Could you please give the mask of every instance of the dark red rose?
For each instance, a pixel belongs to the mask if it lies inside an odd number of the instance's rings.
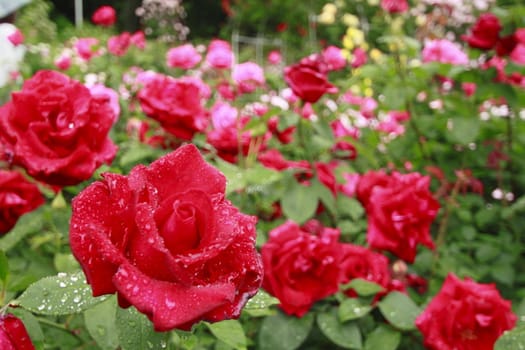
[[[515,48],[518,44],[518,42],[515,34],[514,33],[507,36],[500,38],[497,43],[496,48],[496,52],[498,56],[508,56]]]
[[[449,274],[446,279],[441,289],[422,313],[416,318],[416,325],[423,334],[426,348],[432,350],[492,350],[496,341],[503,332],[513,328],[518,318],[511,312],[511,302],[503,299],[494,284],[480,284],[468,278],[461,280],[453,274]]]
[[[11,314],[0,315],[0,348],[3,350],[34,350],[35,348],[25,327],[23,323],[20,319],[15,316]]]
[[[200,87],[194,82],[188,79],[176,79],[166,76],[158,74],[139,91],[138,96],[143,111],[150,117],[158,121],[164,129],[182,140],[191,140],[195,133],[204,131],[208,125],[209,119],[208,115],[203,106]]]
[[[106,26],[112,26],[116,21],[116,12],[114,8],[110,6],[101,6],[96,10],[92,16],[92,22],[97,25]]]
[[[390,13],[401,13],[406,12],[409,8],[409,6],[407,0],[381,0],[381,8],[385,11],[389,12]]]
[[[285,313],[299,317],[304,316],[315,302],[337,292],[339,287],[340,273],[341,250],[338,242],[339,231],[335,229],[309,225],[303,229],[293,222],[289,221],[270,231],[268,242],[263,246],[261,251],[264,265],[264,277],[263,288],[280,300],[281,307]]]
[[[341,283],[347,283],[354,279],[359,278],[375,283],[387,289],[391,280],[391,275],[389,269],[389,263],[387,257],[381,254],[370,250],[364,247],[352,244],[340,244],[343,252],[343,258],[341,263],[342,277]],[[345,292],[348,296],[353,297],[357,296],[353,290],[350,289]]]
[[[499,33],[502,28],[502,26],[498,18],[494,14],[490,13],[484,13],[479,17],[477,21],[471,29],[470,35],[463,35],[462,39],[467,42],[469,46],[480,49],[484,50],[488,50],[494,48],[498,42],[499,38]]]
[[[367,241],[371,248],[382,250],[387,250],[409,263],[413,263],[417,250],[417,245],[422,244],[433,250],[434,244],[430,235],[430,227],[440,207],[439,203],[433,198],[429,190],[430,178],[417,173],[403,174],[395,172],[390,175],[380,172],[371,171],[361,176],[357,188],[357,196],[365,208],[368,218]]]
[[[262,281],[262,264],[255,248],[255,217],[242,214],[224,198],[226,179],[219,171],[206,163],[195,146],[186,145],[152,163],[149,167],[140,165],[132,169],[128,176],[109,173],[103,174],[104,180],[93,183],[73,199],[70,238],[72,252],[80,263],[95,296],[117,293],[120,307],[133,306],[149,317],[157,331],[166,331],[174,328],[187,329],[200,320],[217,321],[239,317],[242,308],[250,297],[256,293]]]
[[[4,234],[12,229],[21,215],[32,211],[44,203],[44,199],[37,186],[24,178],[23,175],[15,171],[0,170],[0,234]]]
[[[326,73],[320,71],[316,65],[302,62],[301,62],[285,68],[285,80],[294,93],[296,95],[304,102],[316,103],[325,93],[335,93],[339,90],[330,83],[327,78]]]
[[[86,86],[56,71],[44,70],[38,72],[24,83],[21,91],[12,93],[12,99],[0,108],[0,143],[4,142],[4,158],[12,164],[24,167],[30,175],[36,179],[49,184],[59,186],[75,185],[90,178],[96,169],[103,163],[110,164],[115,155],[117,148],[108,137],[109,131],[117,117],[112,109],[109,97],[105,95],[92,95]]]

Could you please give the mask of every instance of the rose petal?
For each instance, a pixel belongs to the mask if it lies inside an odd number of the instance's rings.
[[[153,323],[156,331],[164,331],[190,324],[194,320],[199,319],[205,314],[233,300],[235,296],[235,285],[227,283],[199,286],[185,286],[181,284],[155,280],[145,275],[129,263],[124,263],[115,274],[113,281],[119,293],[140,311],[148,316]]]

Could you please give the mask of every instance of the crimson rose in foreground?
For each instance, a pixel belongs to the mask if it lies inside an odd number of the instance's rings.
[[[390,176],[382,171],[370,171],[360,177],[356,190],[358,198],[365,208],[368,219],[367,241],[371,248],[389,251],[410,264],[414,262],[417,251],[417,245],[422,244],[433,250],[434,244],[430,235],[430,227],[440,207],[439,203],[433,198],[429,188],[430,178],[417,173],[402,174],[394,171]]]
[[[108,134],[117,117],[111,105],[109,97],[105,95],[92,95],[87,87],[59,72],[48,70],[38,71],[32,78],[25,81],[21,91],[12,93],[12,100],[0,107],[0,144],[4,143],[4,152],[0,156],[12,164],[22,166],[34,178],[51,185],[62,186],[74,185],[90,178],[97,168],[104,163],[110,163],[114,158],[117,148],[109,138]]]
[[[296,95],[304,102],[316,103],[325,93],[337,93],[337,88],[328,81],[326,71],[316,62],[304,58],[302,61],[293,65],[286,67],[284,73],[284,79],[295,95]]]
[[[226,179],[219,171],[205,162],[194,145],[186,145],[147,166],[140,165],[133,168],[128,176],[109,173],[103,174],[104,180],[93,183],[73,199],[70,235],[70,242],[73,253],[80,263],[92,288],[94,296],[117,293],[120,306],[125,307],[132,305],[151,319],[157,332],[175,328],[187,329],[200,320],[217,321],[239,317],[242,308],[250,297],[256,293],[262,281],[262,268],[260,258],[255,249],[255,217],[244,215],[224,198]]]
[[[20,216],[35,209],[44,203],[44,199],[37,185],[34,184],[25,179],[21,173],[14,171],[0,170],[0,235],[8,232],[14,227]]]
[[[0,315],[0,349],[5,350],[34,350],[35,348],[23,323],[20,319],[15,316],[11,314],[5,315]]]
[[[494,284],[480,284],[468,278],[461,280],[453,274],[449,274],[446,279],[440,291],[432,300],[423,313],[416,318],[416,325],[423,334],[425,347],[431,350],[492,350],[496,341],[503,332],[514,327],[517,317],[511,312],[511,303],[501,297]]]

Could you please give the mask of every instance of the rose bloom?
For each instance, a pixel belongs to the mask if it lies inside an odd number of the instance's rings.
[[[391,275],[389,269],[389,262],[386,256],[376,252],[374,252],[364,247],[352,244],[341,244],[343,254],[343,258],[341,263],[342,277],[341,283],[347,283],[354,279],[359,278],[375,283],[387,289],[391,281]],[[350,289],[344,293],[351,297],[356,297],[357,295],[354,290]]]
[[[116,56],[123,56],[127,51],[131,43],[131,34],[128,32],[124,32],[119,35],[113,36],[109,38],[107,43],[108,51],[112,54]]]
[[[15,46],[17,46],[23,43],[24,41],[24,37],[20,30],[17,27],[12,34],[11,34],[7,37],[10,42]]]
[[[131,35],[130,40],[130,44],[142,50],[145,49],[146,43],[145,35],[143,31],[139,30],[137,31]]]
[[[25,46],[21,44],[17,44],[13,37],[17,33],[18,29],[11,23],[0,23],[0,88],[13,81],[13,77],[18,74],[19,67],[23,60],[26,50]]]
[[[204,109],[199,86],[193,81],[172,78],[158,74],[152,79],[139,91],[138,96],[142,109],[146,115],[158,121],[165,130],[177,137],[183,140],[191,140],[194,134],[205,130],[209,122],[209,118],[205,109]]]
[[[503,299],[494,284],[484,284],[478,283],[469,278],[462,280],[451,273],[447,277],[440,291],[431,301],[423,312],[417,318],[415,323],[423,335],[425,348],[432,350],[492,350],[496,341],[504,331],[514,328],[517,318],[511,311],[511,302]]]
[[[13,165],[18,165],[26,169],[31,176],[40,181],[57,186],[75,185],[90,178],[98,167],[104,163],[110,164],[115,155],[117,148],[109,138],[108,134],[116,118],[107,97],[93,96],[84,85],[56,71],[43,70],[38,72],[31,78],[25,81],[21,91],[12,93],[12,99],[0,108],[0,141],[5,147],[5,158]]]
[[[242,308],[251,296],[255,295],[262,281],[262,265],[255,247],[255,217],[242,214],[225,197],[226,178],[217,169],[206,163],[195,146],[191,144],[182,147],[146,166],[140,165],[133,168],[128,176],[110,173],[103,174],[103,180],[92,184],[73,199],[70,235],[71,250],[80,263],[95,296],[117,293],[119,305],[124,308],[132,305],[150,318],[156,331],[167,331],[175,328],[189,330],[194,323],[204,320],[212,322],[239,317]]]
[[[0,234],[4,234],[8,232],[14,227],[20,216],[24,214],[32,211],[44,203],[44,198],[36,185],[26,180],[21,173],[14,171],[0,170]]]
[[[324,49],[322,53],[322,56],[328,67],[328,70],[332,71],[336,70],[340,70],[346,67],[348,61],[342,56],[341,49],[335,46],[331,45]]]
[[[116,21],[116,12],[114,8],[106,5],[107,6],[102,6],[100,7],[93,13],[92,18],[92,22],[97,25],[104,26],[112,26]]]
[[[273,65],[277,65],[281,63],[282,61],[282,55],[280,51],[276,50],[272,50],[268,55],[267,59],[269,63]]]
[[[427,40],[422,51],[422,56],[423,62],[438,62],[456,65],[463,65],[468,64],[469,60],[467,55],[463,52],[459,46],[448,40],[444,39]]]
[[[351,66],[353,68],[358,68],[365,64],[367,62],[367,58],[366,51],[360,47],[356,47],[352,53],[352,57]]]
[[[250,93],[256,90],[258,86],[261,86],[265,84],[265,78],[263,69],[257,64],[253,62],[244,62],[234,66],[232,72],[232,79],[238,86],[240,93]]]
[[[100,55],[100,50],[95,50],[94,47],[99,44],[99,40],[95,38],[89,38],[78,38],[74,44],[74,48],[79,56],[86,61],[88,61],[92,58]]]
[[[461,38],[468,43],[469,46],[480,49],[484,50],[488,50],[494,48],[498,42],[499,38],[499,33],[502,28],[502,26],[498,18],[494,14],[490,13],[485,13],[479,16],[477,21],[471,29],[470,35],[462,35]]]
[[[93,96],[100,99],[107,99],[113,112],[114,119],[114,123],[117,121],[121,111],[120,107],[119,98],[119,94],[114,90],[99,83],[91,85],[87,85],[88,88]]]
[[[167,66],[174,68],[189,69],[194,67],[201,61],[202,57],[195,48],[192,44],[185,44],[180,46],[169,49],[166,55]]]
[[[383,10],[393,14],[396,13],[401,13],[406,12],[409,8],[409,6],[407,0],[381,0],[381,7]]]
[[[360,177],[357,189],[357,197],[365,208],[368,218],[367,241],[371,248],[389,251],[410,264],[414,262],[417,250],[417,245],[422,244],[433,250],[434,244],[430,235],[430,227],[440,207],[439,203],[433,198],[429,190],[430,178],[417,173],[401,174],[397,172],[388,175],[382,171],[370,171]]]
[[[58,69],[63,70],[68,70],[71,66],[71,58],[69,54],[67,53],[62,53],[54,62],[54,64]]]
[[[329,82],[325,73],[321,72],[319,68],[312,64],[304,63],[301,62],[285,68],[285,81],[292,90],[295,95],[296,95],[304,102],[316,103],[325,93],[335,93],[339,90]]]
[[[268,240],[262,247],[261,251],[264,268],[264,275],[263,288],[280,301],[280,306],[286,314],[301,317],[307,313],[314,303],[337,292],[339,287],[340,277],[340,266],[342,254],[338,241],[339,235],[339,230],[331,228],[319,227],[315,231],[308,227],[302,228],[292,221],[288,221],[270,231]]]
[[[231,46],[227,41],[217,39],[213,39],[210,43],[208,47],[208,51],[206,57],[206,62],[211,66],[218,69],[226,69],[231,68],[234,59],[234,55],[232,51]]]
[[[0,315],[0,344],[2,350],[34,350],[35,348],[27,331],[23,323],[20,319],[10,313],[5,315]]]

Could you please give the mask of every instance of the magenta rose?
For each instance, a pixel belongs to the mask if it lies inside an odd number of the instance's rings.
[[[205,130],[209,122],[209,118],[207,112],[204,108],[201,96],[201,87],[195,82],[188,79],[176,79],[159,74],[157,74],[139,91],[138,96],[142,109],[146,115],[158,121],[165,130],[183,140],[191,140],[194,134]]]
[[[55,186],[75,185],[90,178],[98,167],[104,163],[110,164],[115,155],[117,148],[109,138],[108,134],[117,117],[112,108],[109,100],[106,96],[92,95],[86,86],[56,71],[44,70],[38,72],[24,83],[21,91],[12,93],[11,101],[0,107],[0,142],[4,144],[4,158],[13,165],[18,165],[26,169],[29,174],[36,179]]]
[[[504,331],[514,328],[517,318],[511,311],[511,302],[503,299],[494,284],[484,284],[478,283],[468,278],[461,280],[453,274],[449,274],[439,292],[431,301],[423,312],[416,318],[416,325],[423,335],[426,348],[432,350],[492,350],[496,341]]]
[[[219,69],[227,69],[231,68],[234,61],[234,55],[229,42],[223,40],[217,39],[213,39],[208,46],[208,51],[206,55],[206,61],[211,67]]]
[[[149,317],[157,331],[166,331],[174,328],[187,329],[200,320],[217,321],[239,317],[242,308],[250,297],[256,293],[262,281],[262,265],[255,247],[255,217],[242,214],[224,198],[226,179],[219,171],[206,163],[195,146],[186,145],[152,163],[149,167],[141,165],[134,167],[128,176],[109,173],[103,174],[104,180],[93,183],[73,199],[70,238],[72,252],[80,263],[95,296],[117,293],[120,307],[133,306]]]
[[[408,0],[381,0],[381,7],[383,10],[393,14],[396,13],[401,13],[405,12],[409,9],[409,5],[407,1]]]
[[[0,315],[0,345],[2,350],[34,350],[35,348],[27,331],[23,323],[20,319],[10,313],[5,315]]]
[[[477,21],[471,29],[470,35],[463,35],[462,39],[467,42],[469,46],[480,49],[484,50],[488,50],[494,48],[498,42],[499,38],[499,33],[502,28],[502,26],[498,18],[494,14],[490,13],[484,13],[479,17]]]
[[[14,171],[0,170],[0,234],[5,234],[15,225],[21,215],[32,211],[44,203],[44,198],[36,185],[26,180],[21,173]]]
[[[369,171],[360,178],[357,188],[357,196],[365,208],[368,218],[367,241],[371,248],[390,251],[398,257],[409,263],[413,263],[417,252],[417,245],[422,244],[433,250],[434,244],[430,235],[430,227],[440,207],[439,203],[433,198],[429,190],[430,178],[417,173],[403,174],[395,172],[390,175],[380,172]]]
[[[285,81],[295,94],[304,102],[316,103],[325,93],[337,93],[337,88],[330,83],[327,78],[326,73],[315,64],[312,64],[308,62],[301,62],[285,68]]]
[[[315,302],[333,294],[338,291],[340,279],[340,264],[342,256],[340,246],[338,242],[339,230],[330,228],[319,227],[314,231],[311,224],[302,228],[294,222],[288,221],[270,231],[268,240],[261,249],[264,267],[264,280],[263,285],[264,289],[274,296],[279,299],[281,308],[285,313],[299,317],[304,316]]]
[[[104,26],[112,26],[116,21],[116,12],[114,8],[106,5],[107,6],[102,6],[100,7],[93,13],[92,18],[92,22],[97,25]]]
[[[120,34],[113,36],[109,38],[107,44],[108,52],[116,56],[121,56],[125,55],[129,48],[131,44],[131,34],[128,32],[124,32]]]

